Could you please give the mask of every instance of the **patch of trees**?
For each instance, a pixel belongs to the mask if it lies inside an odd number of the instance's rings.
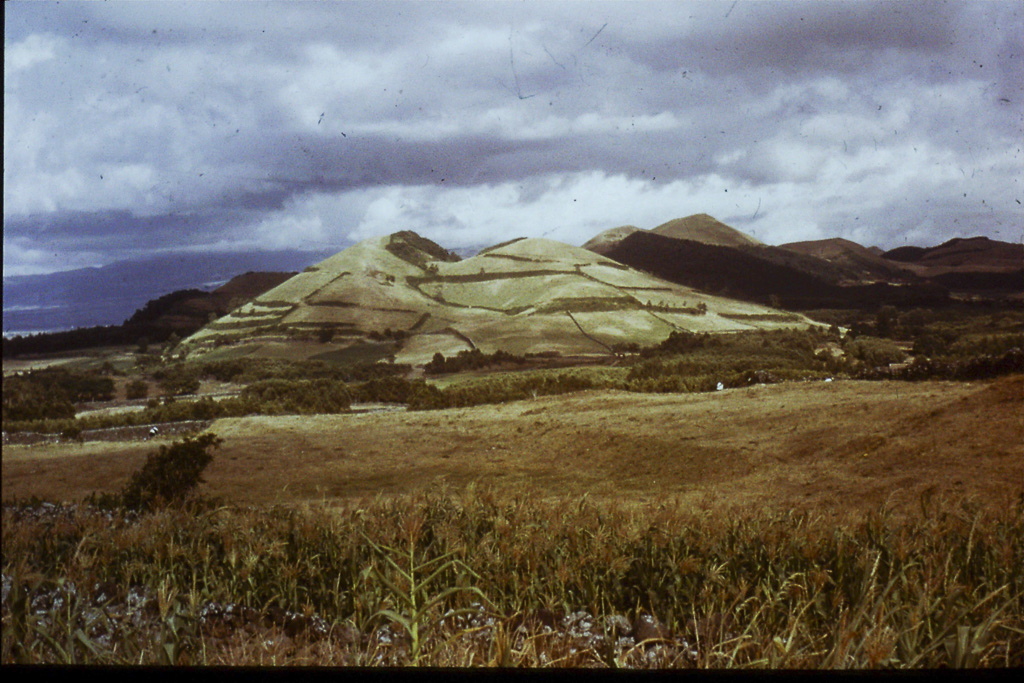
[[[152,376],[158,381],[161,388],[166,395],[172,395],[176,396],[196,393],[200,387],[200,378],[196,370],[179,366],[168,366],[157,369]]]
[[[160,402],[155,399],[142,411],[109,415],[93,415],[75,419],[73,415],[5,421],[4,428],[11,432],[30,431],[45,433],[80,433],[85,430],[144,425],[155,423],[207,420],[253,415],[310,414],[330,414],[346,412],[350,409],[353,394],[343,381],[319,379],[315,380],[268,380],[254,383],[243,390],[238,397],[217,400],[207,397],[192,401],[175,400],[169,396]]]
[[[384,377],[407,375],[412,370],[409,364],[366,362],[344,365],[315,360],[295,361],[264,359],[239,358],[215,361],[206,361],[190,364],[200,378],[206,378],[224,382],[231,382],[247,384],[255,381],[271,379],[329,379],[348,382],[359,382]],[[184,368],[185,364],[174,364],[174,368]]]
[[[780,330],[749,332],[736,334],[724,334],[694,333],[686,331],[675,331],[659,344],[641,349],[640,354],[643,358],[659,357],[688,354],[704,350],[714,350],[716,354],[743,355],[781,355],[787,357],[801,359],[813,358],[815,348],[823,341],[829,338],[829,333],[816,329],[807,330]]]
[[[75,372],[60,368],[50,368],[10,376],[3,378],[2,418],[5,424],[10,421],[50,419],[75,417],[74,403],[111,400],[114,393],[113,379],[94,372]]]
[[[603,386],[590,377],[569,372],[565,372],[555,375],[526,375],[508,374],[468,385],[450,387],[443,389],[424,383],[417,385],[410,394],[408,405],[409,410],[439,409],[501,403],[541,396],[569,393]]]
[[[461,260],[457,255],[444,249],[435,243],[411,231],[402,231],[392,235],[385,249],[393,255],[418,267],[426,269],[431,258],[445,262],[456,262]]]
[[[149,388],[147,383],[141,379],[136,379],[129,382],[126,386],[126,398],[130,400],[145,398],[148,396]]]
[[[435,353],[431,361],[423,367],[426,374],[434,375],[481,369],[501,365],[515,365],[522,366],[528,362],[528,357],[513,354],[500,350],[490,354],[486,354],[477,349],[460,351],[455,357],[446,358],[442,353]]]
[[[257,382],[246,387],[242,392],[238,400],[256,406],[256,411],[262,414],[325,414],[347,412],[351,403],[351,395],[345,383],[338,380],[320,379],[318,380],[268,380]]]
[[[386,328],[382,331],[373,330],[367,334],[368,338],[374,341],[386,341],[390,340],[395,341],[402,341],[407,338],[408,334],[405,330],[391,330],[390,328]]]
[[[864,366],[870,367],[885,366],[902,362],[907,357],[901,348],[889,340],[867,337],[863,337],[853,340],[849,340],[843,347],[846,357],[842,364],[847,369],[856,372]]]
[[[937,360],[921,357],[904,366],[892,367],[886,366],[868,367],[853,375],[857,379],[880,380],[888,379],[910,381],[936,380],[971,381],[990,379],[1004,375],[1024,372],[1024,352],[1019,348],[1014,348],[1000,355],[982,355],[960,360]]]
[[[54,353],[97,347],[136,344],[142,335],[133,330],[129,331],[121,326],[98,326],[51,333],[44,333],[4,338],[2,344],[2,353],[5,358],[27,355]]]
[[[356,385],[352,388],[354,400],[366,403],[386,403],[409,404],[414,394],[421,392],[426,384],[423,380],[408,380],[402,377],[392,376],[372,379]]]

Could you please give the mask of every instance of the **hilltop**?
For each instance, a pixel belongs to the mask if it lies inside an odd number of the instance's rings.
[[[684,239],[717,246],[755,246],[763,244],[757,239],[719,221],[710,215],[703,213],[669,221],[655,228],[649,232],[668,237],[678,239]]]
[[[604,231],[584,244],[583,248],[605,255],[615,248],[625,239],[635,233],[647,233],[675,239],[682,239],[709,245],[737,247],[744,246],[757,246],[763,244],[757,239],[719,221],[710,215],[701,213],[668,221],[650,230],[644,230],[632,225],[621,226]]]
[[[626,225],[609,229],[600,233],[582,245],[582,248],[604,255],[631,234],[643,230],[633,225]]]
[[[863,279],[894,283],[928,282],[958,294],[1020,297],[1024,292],[1024,245],[1004,242],[980,236],[969,238],[955,238],[935,247],[904,246],[885,252],[875,248],[866,248],[848,240],[834,239],[786,244],[781,248],[824,259],[834,264],[857,271]]]
[[[321,358],[364,353],[366,358],[393,356],[397,362],[423,364],[436,353],[451,355],[470,348],[490,353],[501,350],[513,353],[609,354],[617,343],[658,343],[673,331],[718,332],[807,326],[812,323],[802,316],[712,295],[650,276],[588,250],[545,239],[518,239],[486,249],[465,260],[409,230],[363,241],[313,266],[198,331],[181,348],[190,355],[248,355],[302,358]]]
[[[605,231],[583,245],[587,248],[628,266],[682,285],[758,303],[772,303],[789,309],[804,310],[826,308],[873,309],[881,305],[943,307],[954,301],[975,298],[1019,298],[1024,295],[1024,246],[984,238],[955,239],[933,248],[904,247],[887,252],[840,238],[789,243],[778,246],[766,245],[704,213],[668,222],[650,231],[626,226]]]
[[[913,281],[917,279],[907,269],[883,256],[881,250],[868,248],[849,240],[841,238],[832,238],[823,240],[796,242],[779,245],[779,248],[808,256],[825,260],[847,271],[856,279],[846,284],[867,284],[873,282]]]

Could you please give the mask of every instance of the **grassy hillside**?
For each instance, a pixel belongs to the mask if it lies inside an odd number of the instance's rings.
[[[756,239],[721,222],[707,214],[697,214],[683,218],[671,220],[649,231],[667,237],[690,240],[706,244],[725,246],[756,246],[762,243]]]
[[[255,356],[292,348],[296,358],[308,357],[309,343],[319,341],[325,354],[385,333],[400,332],[401,342],[395,353],[397,362],[423,364],[438,352],[448,355],[467,349],[521,353],[556,352],[570,354],[606,353],[615,344],[660,342],[671,330],[723,332],[809,325],[809,321],[799,317],[781,318],[765,307],[714,296],[658,279],[581,248],[543,239],[519,239],[491,248],[463,261],[431,242],[409,232],[367,240],[310,268],[194,334],[180,348],[191,357],[224,355],[239,344],[256,345]]]
[[[600,233],[582,245],[582,248],[590,250],[603,255],[627,236],[642,229],[632,225],[626,225],[607,230]]]

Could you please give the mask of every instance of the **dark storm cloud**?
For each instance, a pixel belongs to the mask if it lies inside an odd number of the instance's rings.
[[[739,2],[726,17],[714,3],[701,6],[696,14],[680,4],[679,14],[689,28],[685,35],[667,35],[651,41],[637,40],[638,36],[623,36],[623,42],[635,58],[657,70],[699,69],[719,77],[751,71],[758,75],[772,71],[791,76],[806,72],[853,73],[862,68],[881,52],[892,50],[937,55],[956,42],[961,6],[932,2],[883,2],[826,3],[817,1],[776,3]]]
[[[8,3],[5,30],[5,272],[28,272],[104,260],[151,248],[284,248],[299,242],[331,245],[399,229],[416,229],[452,246],[499,241],[510,234],[544,234],[580,244],[595,232],[624,222],[649,227],[677,216],[706,211],[771,243],[840,235],[870,244],[937,243],[955,235],[983,234],[1016,240],[1012,226],[1024,220],[1020,199],[1024,19],[1019,2],[724,2],[457,3],[453,2],[229,3]]]
[[[188,239],[197,229],[216,221],[223,231],[246,224],[253,216],[239,206],[244,205],[244,200],[233,203],[230,210],[212,210],[201,213],[187,213],[150,216],[138,216],[124,210],[89,212],[62,212],[58,214],[44,214],[10,218],[5,221],[5,238],[20,240],[28,238],[42,239],[59,249],[81,248],[90,251],[108,251],[124,257],[135,256],[140,252],[140,235],[143,243],[166,245]]]

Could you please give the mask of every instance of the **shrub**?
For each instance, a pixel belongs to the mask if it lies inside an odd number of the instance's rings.
[[[134,475],[119,495],[122,507],[134,510],[148,510],[163,504],[181,503],[202,481],[201,474],[212,460],[210,450],[219,446],[223,441],[214,434],[205,434],[195,438],[190,437],[167,446],[161,446],[158,451],[149,455],[142,469]]]
[[[906,358],[904,352],[892,342],[885,340],[867,337],[856,340],[847,346],[846,351],[849,356],[863,362],[866,366],[884,366],[902,361]]]
[[[148,386],[146,382],[140,379],[136,379],[128,383],[126,387],[126,399],[137,399],[146,398],[148,395]]]
[[[196,373],[185,371],[179,368],[177,372],[165,373],[163,377],[159,380],[161,388],[170,395],[177,395],[194,394],[200,388],[200,381]]]

